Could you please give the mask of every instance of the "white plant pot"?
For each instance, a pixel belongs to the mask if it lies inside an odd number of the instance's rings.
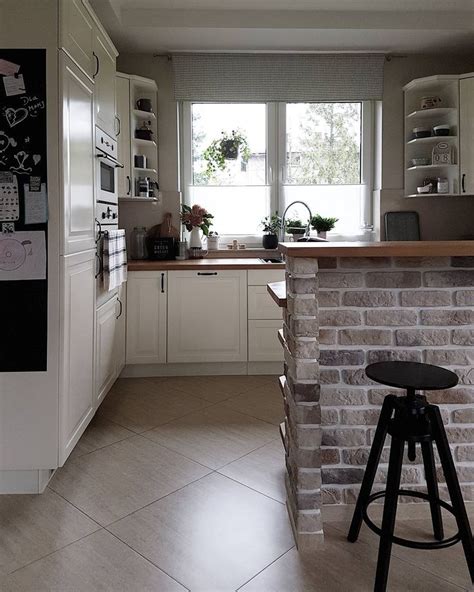
[[[195,227],[191,230],[189,238],[189,248],[202,248],[201,233],[201,232],[200,228],[196,227]]]

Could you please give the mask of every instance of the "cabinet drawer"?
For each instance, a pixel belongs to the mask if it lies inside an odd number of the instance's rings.
[[[285,280],[285,269],[264,269],[258,270],[254,269],[248,271],[248,286],[266,286],[266,284]]]
[[[283,349],[278,338],[278,331],[282,326],[282,320],[249,320],[248,325],[248,343],[249,361],[284,361]]]
[[[270,296],[266,286],[248,286],[248,318],[251,319],[261,320],[266,319],[282,319],[282,314],[281,310]]]

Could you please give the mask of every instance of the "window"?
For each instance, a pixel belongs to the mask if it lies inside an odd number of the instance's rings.
[[[339,103],[182,103],[183,176],[184,198],[187,204],[198,203],[215,215],[213,228],[221,235],[244,237],[247,242],[259,243],[262,231],[259,225],[262,218],[274,211],[282,213],[289,204],[297,200],[305,201],[313,213],[339,218],[335,232],[342,235],[360,235],[362,225],[372,224],[371,200],[372,188],[372,104],[368,102]],[[239,150],[224,157],[222,153],[226,141],[233,138],[239,141]],[[295,206],[288,211],[288,217],[297,217],[306,222],[308,213],[303,206]]]

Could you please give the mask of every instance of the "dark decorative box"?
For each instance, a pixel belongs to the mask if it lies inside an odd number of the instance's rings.
[[[174,260],[176,257],[178,245],[178,241],[173,238],[152,238],[148,237],[146,240],[148,254],[148,258],[152,260]]]

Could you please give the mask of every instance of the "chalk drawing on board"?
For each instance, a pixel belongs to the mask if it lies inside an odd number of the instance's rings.
[[[0,235],[0,281],[27,280],[37,280],[46,278],[46,252],[45,235],[44,231],[22,231],[11,234]]]

